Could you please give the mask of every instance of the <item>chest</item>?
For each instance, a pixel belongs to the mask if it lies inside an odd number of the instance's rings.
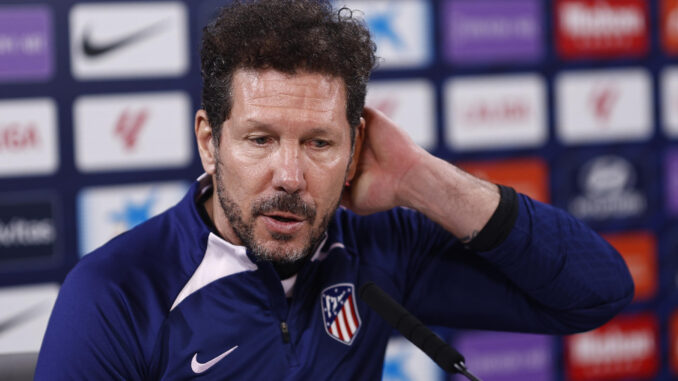
[[[242,273],[215,281],[182,302],[168,317],[164,323],[154,350],[149,374],[158,379],[181,379],[192,378],[215,379],[373,379],[379,377],[386,343],[391,331],[357,296],[359,286],[378,275],[356,261],[337,256],[322,263],[313,263],[298,274],[292,299],[286,297],[279,279],[271,268],[261,267],[256,271]]]

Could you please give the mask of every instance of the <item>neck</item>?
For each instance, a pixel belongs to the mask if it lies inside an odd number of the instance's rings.
[[[231,227],[228,219],[219,205],[216,196],[216,189],[214,189],[209,196],[203,203],[203,206],[218,235],[227,241],[235,245],[243,245]]]

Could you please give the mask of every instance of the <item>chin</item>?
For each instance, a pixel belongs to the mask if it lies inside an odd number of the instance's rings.
[[[303,245],[292,240],[283,241],[274,239],[270,239],[265,242],[255,242],[255,245],[251,249],[256,257],[262,260],[280,262],[293,262],[301,259],[308,255],[310,251],[308,245]]]

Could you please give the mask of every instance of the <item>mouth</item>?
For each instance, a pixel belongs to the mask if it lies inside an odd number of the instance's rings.
[[[262,214],[261,216],[267,229],[272,233],[283,234],[292,234],[298,232],[303,226],[306,219],[303,217],[292,213],[282,212],[275,212]]]
[[[304,218],[300,216],[295,215],[295,214],[280,212],[274,212],[272,213],[264,214],[265,217],[271,218],[281,222],[300,222],[304,220]]]

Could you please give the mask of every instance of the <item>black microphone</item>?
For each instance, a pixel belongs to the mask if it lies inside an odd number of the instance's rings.
[[[386,321],[425,353],[444,370],[449,373],[460,373],[473,381],[481,381],[466,370],[464,357],[457,351],[444,341],[373,282],[367,282],[360,287],[359,296],[364,301]]]

